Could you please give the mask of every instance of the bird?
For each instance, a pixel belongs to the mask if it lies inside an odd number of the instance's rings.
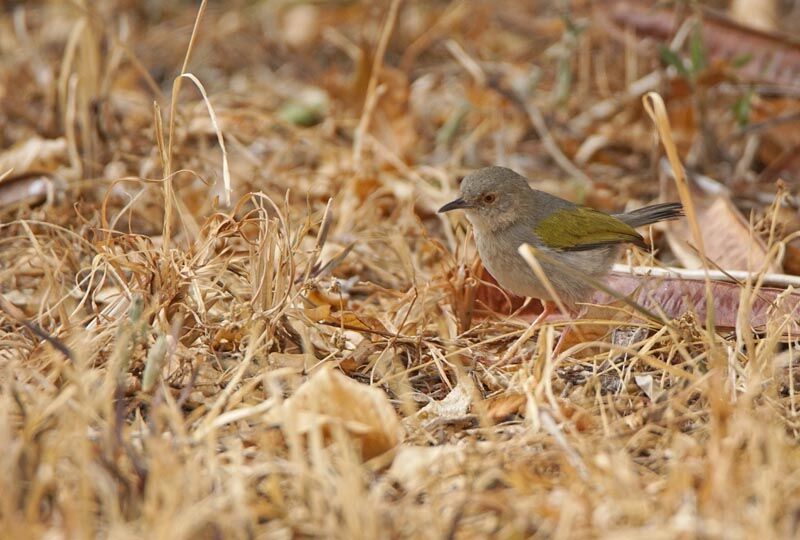
[[[559,303],[574,314],[577,304],[588,299],[595,288],[589,281],[602,280],[610,271],[625,243],[647,249],[644,239],[635,228],[684,216],[681,203],[674,202],[651,205],[626,213],[610,214],[588,207],[579,205],[548,193],[531,188],[527,178],[506,167],[490,166],[475,171],[463,178],[460,185],[460,196],[438,209],[439,214],[462,209],[472,226],[479,254],[484,267],[504,289],[516,295],[535,298],[543,302],[543,311],[531,325],[536,327],[549,316],[558,312]],[[543,255],[537,261],[550,286],[544,284],[518,251],[522,244],[531,245]]]

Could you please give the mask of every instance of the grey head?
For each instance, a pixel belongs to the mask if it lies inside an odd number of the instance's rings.
[[[498,166],[492,166],[477,170],[464,178],[460,186],[460,197],[438,209],[440,213],[458,209],[463,209],[471,223],[479,230],[490,232],[503,230],[513,225],[522,217],[528,216],[535,217],[535,191],[531,189],[526,178],[510,169]]]

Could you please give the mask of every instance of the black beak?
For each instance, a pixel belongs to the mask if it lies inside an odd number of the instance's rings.
[[[438,213],[443,213],[454,210],[461,209],[471,208],[471,205],[469,204],[461,198],[457,198],[441,207],[438,211]]]

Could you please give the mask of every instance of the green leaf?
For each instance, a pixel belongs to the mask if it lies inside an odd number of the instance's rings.
[[[732,59],[731,63],[733,67],[737,69],[743,67],[749,63],[753,58],[752,53],[749,52],[738,55]]]
[[[573,81],[572,66],[569,58],[560,58],[557,64],[555,82],[553,93],[556,103],[563,104],[570,97]]]
[[[701,25],[698,22],[694,27],[691,35],[689,44],[693,75],[697,75],[701,71],[707,66],[707,56],[705,46],[703,41]]]
[[[278,112],[278,117],[283,120],[302,127],[311,127],[321,122],[324,118],[324,113],[318,105],[301,103],[292,101],[284,104]]]
[[[674,51],[670,49],[665,45],[662,44],[659,48],[659,53],[661,58],[664,63],[675,67],[679,74],[686,79],[690,79],[690,74],[679,55]]]
[[[752,100],[754,93],[753,89],[751,88],[734,103],[732,107],[737,123],[741,128],[749,124]]]
[[[456,111],[450,115],[445,123],[438,131],[436,135],[436,145],[449,145],[462,126],[465,118],[470,109],[469,103],[462,103]]]

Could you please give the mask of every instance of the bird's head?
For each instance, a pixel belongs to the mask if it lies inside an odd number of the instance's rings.
[[[516,222],[527,200],[532,194],[526,178],[505,167],[493,166],[480,169],[470,174],[463,179],[460,186],[460,197],[441,207],[438,212],[442,213],[458,209],[463,209],[471,223],[481,231],[497,231],[507,228]]]

